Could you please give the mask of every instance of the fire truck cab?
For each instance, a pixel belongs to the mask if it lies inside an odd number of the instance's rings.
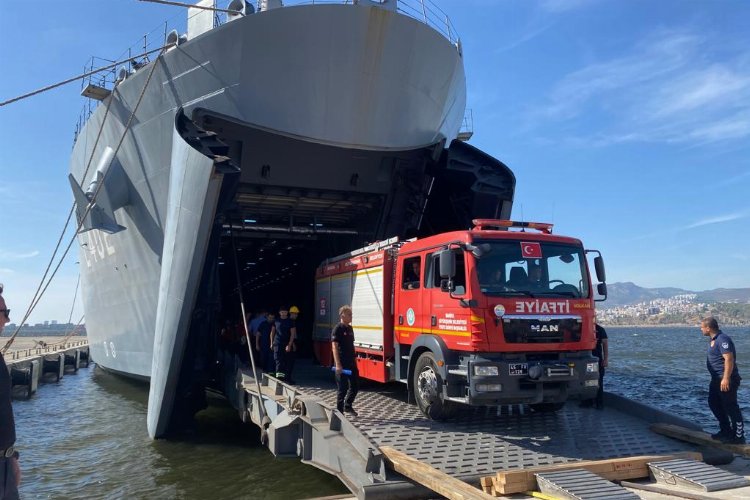
[[[314,337],[315,352],[322,364],[331,365],[330,332],[338,320],[338,306],[351,304],[359,375],[380,382],[399,381],[406,383],[410,394],[426,415],[437,420],[451,416],[458,403],[477,405],[524,403],[539,411],[556,411],[571,397],[592,398],[598,389],[598,361],[590,354],[595,345],[594,298],[586,254],[593,252],[599,294],[606,297],[605,273],[602,258],[598,251],[586,251],[579,240],[551,234],[551,224],[476,219],[472,230],[451,232],[403,242],[391,239],[324,262],[317,271],[316,302],[319,306]]]

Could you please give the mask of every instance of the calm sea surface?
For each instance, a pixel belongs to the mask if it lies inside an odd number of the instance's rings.
[[[94,368],[87,368],[74,375],[68,375],[58,384],[43,384],[31,401],[14,400],[19,447],[22,451],[23,484],[21,490],[22,498],[254,498],[303,498],[343,493],[347,491],[335,478],[293,459],[276,459],[260,444],[254,426],[241,424],[235,411],[217,403],[199,415],[196,437],[180,442],[150,441],[146,433],[147,387],[120,379]],[[692,420],[709,429],[715,426],[706,404],[708,377],[705,367],[706,341],[698,328],[639,328],[609,327],[610,366],[605,379],[605,390],[618,393]],[[740,390],[741,405],[746,418],[750,418],[750,328],[725,328],[737,345],[740,370],[747,380]]]

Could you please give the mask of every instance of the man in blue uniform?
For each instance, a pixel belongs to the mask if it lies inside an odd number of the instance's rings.
[[[11,394],[12,386],[8,370],[2,355],[0,355],[0,498],[6,500],[15,500],[19,499],[18,488],[20,481],[20,469],[18,463],[18,452],[13,449],[16,437],[14,419],[11,403]],[[0,292],[0,334],[9,320],[9,310]]]
[[[261,367],[264,372],[271,374],[275,374],[275,367],[274,354],[272,350],[272,344],[271,339],[275,332],[275,315],[272,313],[266,313],[262,320],[255,329],[256,349],[259,353],[259,362]]]
[[[734,344],[731,338],[720,330],[716,319],[712,317],[702,319],[701,328],[703,335],[710,338],[707,356],[707,367],[711,377],[708,400],[709,407],[719,423],[720,431],[711,436],[726,443],[737,444],[745,444],[745,439],[743,418],[737,400],[737,393],[741,379],[736,362],[736,353]]]
[[[357,417],[357,413],[353,408],[353,403],[359,389],[358,374],[355,355],[354,334],[351,324],[352,320],[352,311],[351,306],[345,305],[339,309],[340,322],[333,328],[331,337],[332,343],[332,353],[334,358],[337,387],[337,409],[341,412],[345,412]],[[343,371],[348,370],[348,374]]]

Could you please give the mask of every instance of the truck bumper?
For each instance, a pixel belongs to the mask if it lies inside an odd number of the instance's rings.
[[[570,398],[587,399],[595,397],[599,384],[598,360],[587,351],[561,354],[555,359],[535,360],[516,355],[512,356],[496,355],[473,355],[462,357],[459,365],[447,366],[447,377],[446,394],[451,400],[463,402],[472,405],[489,405],[523,403],[531,404],[564,402]]]

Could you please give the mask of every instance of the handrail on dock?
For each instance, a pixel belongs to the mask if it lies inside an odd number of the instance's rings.
[[[10,360],[17,360],[29,357],[49,354],[67,350],[73,348],[87,346],[88,344],[88,340],[79,340],[75,341],[70,341],[63,344],[53,344],[42,347],[34,347],[10,351],[11,352],[6,353]]]

